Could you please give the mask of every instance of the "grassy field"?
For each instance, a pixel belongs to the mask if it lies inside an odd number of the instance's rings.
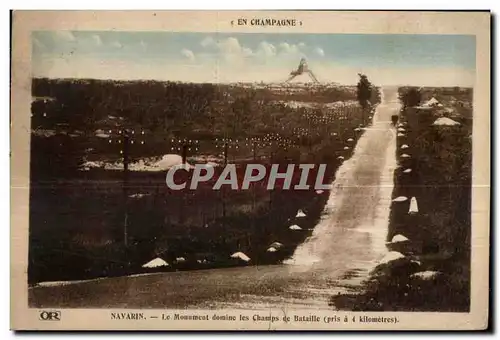
[[[104,276],[113,276],[144,272],[143,264],[159,256],[171,265],[163,270],[169,271],[257,264],[277,263],[293,253],[296,246],[309,236],[328,197],[328,190],[317,194],[314,189],[301,191],[275,189],[270,191],[256,185],[247,191],[212,191],[208,185],[197,190],[172,191],[165,186],[165,172],[129,171],[127,186],[123,185],[123,171],[119,171],[123,148],[119,131],[126,128],[134,132],[134,145],[130,145],[130,160],[134,162],[179,152],[185,141],[196,140],[196,147],[188,147],[187,160],[192,163],[210,159],[220,165],[226,161],[237,165],[240,172],[249,161],[266,165],[298,163],[328,164],[325,182],[331,181],[341,161],[338,157],[349,158],[356,141],[362,133],[357,127],[366,125],[371,113],[371,107],[364,110],[357,105],[355,88],[350,87],[263,88],[249,89],[241,86],[150,82],[108,82],[35,79],[33,85],[31,160],[29,282],[34,283],[44,281],[81,279]],[[249,263],[229,258],[235,251],[242,251],[252,259]],[[115,171],[104,166],[84,168],[88,162],[119,165]],[[284,244],[277,253],[266,252],[274,240]],[[221,154],[222,138],[230,140],[226,155]],[[300,208],[308,215],[299,219],[294,216]],[[298,223],[303,230],[291,231],[288,226]]]
[[[392,198],[403,196],[409,198],[403,202],[393,202],[391,209],[388,242],[396,235],[404,235],[409,241],[389,245],[389,249],[404,254],[405,258],[376,268],[367,282],[365,294],[337,296],[332,300],[339,309],[358,310],[447,311],[464,312],[469,310],[470,297],[471,193],[472,114],[471,109],[472,89],[450,88],[420,88],[420,105],[424,104],[434,96],[442,105],[429,109],[424,106],[411,107],[405,100],[408,88],[402,88],[399,93],[404,105],[400,115],[400,134],[397,139],[397,156],[400,167],[394,173],[395,185]],[[454,126],[437,126],[432,124],[440,117],[451,117],[461,124]],[[418,203],[418,213],[409,214],[410,202],[413,196]],[[413,275],[418,272],[436,273],[431,277],[420,277]],[[402,157],[405,153],[409,158]]]

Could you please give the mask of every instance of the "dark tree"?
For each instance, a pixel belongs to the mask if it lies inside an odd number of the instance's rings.
[[[370,99],[372,98],[372,94],[373,86],[369,80],[368,79],[366,75],[362,74],[358,74],[360,78],[357,85],[357,98],[359,103],[363,108],[364,109],[368,107],[370,103]]]
[[[417,106],[420,104],[421,100],[421,94],[418,88],[409,88],[408,90],[404,92],[402,96],[402,100],[404,107],[410,107]]]

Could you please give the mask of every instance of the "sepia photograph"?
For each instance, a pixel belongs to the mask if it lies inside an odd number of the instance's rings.
[[[303,32],[300,11],[277,16],[277,12],[239,13],[226,22],[236,31],[206,30],[60,29],[33,29],[28,33],[29,75],[26,84],[29,112],[26,116],[26,205],[26,262],[23,274],[27,308],[36,310],[38,320],[63,319],[65,310],[110,310],[108,322],[113,320],[248,321],[264,327],[287,316],[271,316],[269,310],[302,311],[290,320],[297,323],[342,323],[344,318],[332,313],[379,312],[375,314],[347,314],[357,328],[384,323],[397,330],[398,312],[433,312],[459,314],[471,313],[474,228],[483,230],[481,242],[488,248],[488,196],[474,196],[474,178],[489,187],[489,177],[478,178],[473,160],[473,135],[489,135],[489,112],[482,112],[482,130],[477,130],[477,90],[478,69],[477,38],[475,34]],[[486,225],[473,224],[474,213],[486,215]],[[249,312],[249,320],[221,311]],[[489,138],[485,150],[480,156],[489,163]],[[275,31],[282,25],[293,31]]]

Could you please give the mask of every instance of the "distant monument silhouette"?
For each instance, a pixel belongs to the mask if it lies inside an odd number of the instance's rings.
[[[289,82],[298,76],[304,74],[308,74],[311,79],[312,79],[314,83],[319,83],[318,79],[316,77],[312,71],[313,70],[310,70],[308,66],[305,58],[302,58],[297,69],[291,72],[289,77],[286,81],[287,83]]]

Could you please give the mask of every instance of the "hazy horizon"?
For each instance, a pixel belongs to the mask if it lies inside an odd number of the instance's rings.
[[[462,35],[301,34],[205,33],[170,32],[124,32],[108,31],[102,32],[80,31],[41,31],[32,33],[32,75],[36,78],[46,77],[56,79],[144,80],[175,81],[197,83],[283,83],[298,65],[300,58],[306,58],[310,67],[321,83],[338,83],[344,85],[355,85],[358,80],[358,73],[365,73],[374,84],[382,86],[473,86],[475,79],[475,37]]]
[[[280,85],[292,87],[292,85],[310,85],[313,87],[319,87],[329,85],[350,86],[354,86],[357,84],[344,84],[336,82],[324,82],[320,83],[306,82],[291,82],[287,83],[283,82],[263,82],[259,81],[247,82],[242,81],[226,82],[199,82],[189,81],[167,80],[141,78],[135,79],[108,79],[100,78],[102,79],[94,78],[50,78],[41,76],[37,77],[33,76],[32,79],[64,80],[65,81],[71,80],[88,81],[105,81],[128,82],[145,82],[147,81],[179,83],[192,84],[204,84],[223,85],[246,84]],[[424,85],[402,84],[385,84],[383,85],[373,84],[374,86],[393,87],[412,86],[417,87],[452,87],[471,88],[474,86],[443,85],[445,86]]]

